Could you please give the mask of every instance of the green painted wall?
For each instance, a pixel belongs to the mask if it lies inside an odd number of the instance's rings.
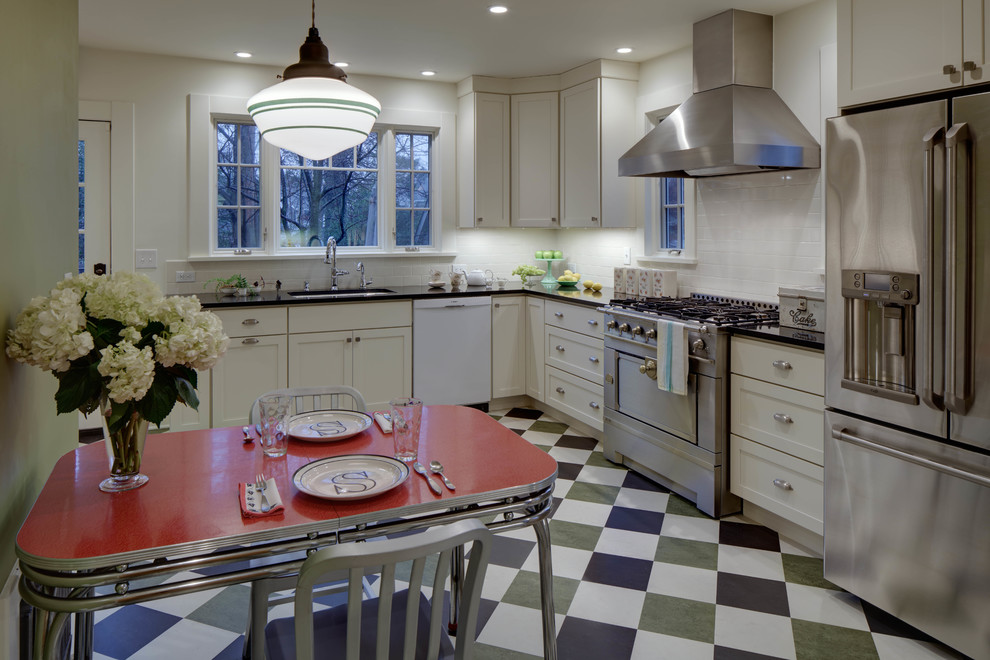
[[[5,348],[6,334],[21,308],[34,296],[46,293],[63,274],[77,269],[77,213],[78,13],[77,0],[34,0],[30,2],[4,2],[0,33],[0,156],[0,346]],[[13,569],[15,536],[57,458],[74,447],[77,441],[77,415],[55,415],[55,378],[49,373],[9,360],[4,353],[0,354],[0,584]]]

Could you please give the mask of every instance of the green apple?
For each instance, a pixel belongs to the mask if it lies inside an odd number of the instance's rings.
[[[562,259],[563,255],[562,251],[558,250],[554,250],[556,251],[553,251],[553,258],[558,259]]]
[[[544,252],[539,250],[535,252],[535,258],[538,259],[543,259],[544,257]]]
[[[549,259],[554,258],[554,250],[545,250],[544,253],[544,259]]]

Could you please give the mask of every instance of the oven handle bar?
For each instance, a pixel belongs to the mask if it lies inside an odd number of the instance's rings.
[[[949,475],[969,481],[983,487],[990,488],[990,478],[947,465],[922,457],[869,441],[847,432],[845,428],[833,427],[831,433],[833,438],[868,450],[880,453]]]

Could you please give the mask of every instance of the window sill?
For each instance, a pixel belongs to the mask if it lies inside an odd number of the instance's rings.
[[[309,254],[293,253],[271,254],[266,253],[244,254],[223,254],[203,256],[189,256],[184,261],[201,263],[209,262],[249,261],[296,260],[313,260],[317,259],[322,262],[325,256],[322,252]],[[349,251],[345,252],[338,248],[338,259],[400,258],[421,258],[456,257],[458,252],[432,251],[421,250],[413,252],[397,251],[393,252],[375,251],[365,252]]]
[[[696,257],[677,255],[679,256],[672,256],[664,254],[656,254],[636,257],[636,261],[652,263],[680,264],[685,265],[695,265],[699,262]]]

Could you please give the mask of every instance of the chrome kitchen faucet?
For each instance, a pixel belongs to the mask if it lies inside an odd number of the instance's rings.
[[[332,235],[327,242],[324,263],[331,265],[331,291],[338,291],[337,278],[340,275],[350,274],[348,270],[337,269],[336,264],[336,251],[337,243],[335,238]]]

